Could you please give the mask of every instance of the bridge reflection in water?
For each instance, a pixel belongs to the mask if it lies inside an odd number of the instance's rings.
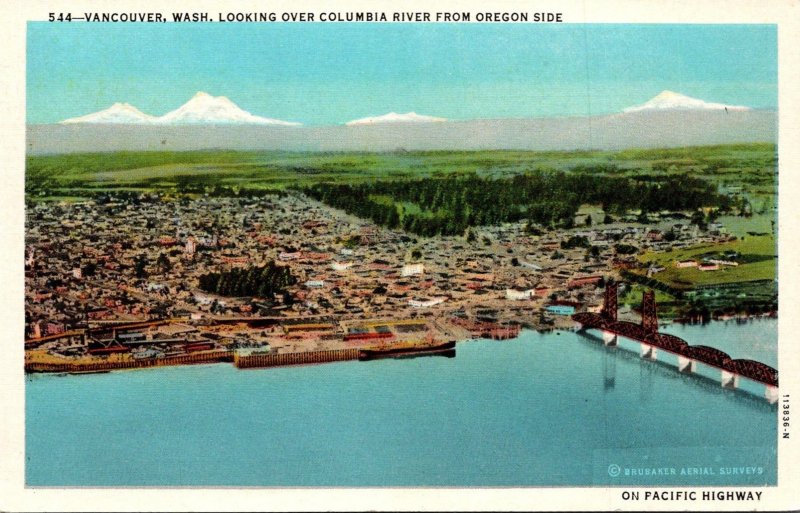
[[[640,324],[617,320],[617,283],[611,282],[606,285],[603,307],[600,313],[581,312],[573,315],[572,319],[581,324],[581,330],[595,329],[603,331],[603,340],[606,345],[616,345],[618,335],[640,343],[640,357],[652,360],[657,360],[659,350],[676,355],[679,372],[694,373],[699,362],[719,370],[721,386],[729,388],[738,388],[742,377],[764,385],[764,396],[771,404],[778,401],[778,371],[762,362],[746,359],[733,359],[726,353],[715,348],[703,345],[691,345],[679,337],[664,333],[659,333],[654,291],[650,290],[644,293],[642,303],[642,319]],[[606,383],[607,387],[614,384]]]

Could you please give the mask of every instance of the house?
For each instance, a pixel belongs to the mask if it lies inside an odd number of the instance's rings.
[[[534,289],[521,290],[515,289],[506,289],[505,293],[506,299],[511,300],[526,300],[531,299],[534,293]]]
[[[229,256],[223,255],[221,258],[224,263],[235,265],[244,265],[249,261],[249,257],[243,256]]]
[[[597,285],[602,281],[603,277],[599,275],[592,275],[594,276],[579,277],[570,279],[567,284],[568,288],[576,288],[588,285]]]
[[[419,298],[409,299],[409,305],[415,308],[424,308],[434,306],[438,304],[443,303],[448,298],[444,297],[436,297],[432,298],[424,299]]]
[[[684,260],[680,261],[676,261],[675,263],[675,267],[680,268],[685,268],[696,267],[698,266],[698,262],[694,260]]]
[[[733,261],[717,259],[708,259],[708,263],[720,265],[731,266],[735,267],[739,265],[737,262]]]
[[[422,274],[424,271],[424,266],[421,262],[416,264],[410,264],[404,265],[401,271],[401,276],[406,277],[414,275]]]

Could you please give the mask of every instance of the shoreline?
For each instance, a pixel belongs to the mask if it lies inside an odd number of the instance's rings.
[[[156,358],[94,357],[90,360],[74,361],[52,357],[46,360],[29,358],[26,353],[25,374],[90,374],[124,370],[138,370],[168,366],[177,366],[218,363],[229,363],[238,369],[262,368],[329,363],[340,361],[368,361],[373,358],[364,357],[371,352],[379,358],[406,358],[453,351],[452,357],[458,344],[475,340],[490,340],[499,341],[515,339],[526,333],[551,334],[561,331],[578,331],[577,325],[571,328],[533,328],[529,325],[517,325],[513,335],[494,339],[477,334],[473,335],[461,326],[451,323],[444,327],[437,323],[441,335],[451,335],[443,340],[428,339],[424,342],[409,340],[344,348],[327,348],[279,352],[275,351],[251,351],[227,348]],[[685,326],[698,326],[721,322],[747,323],[763,319],[776,320],[775,316],[767,314],[704,322],[684,323],[673,321],[661,325],[675,324]],[[460,329],[460,335],[469,334],[469,336],[455,337],[453,328]]]

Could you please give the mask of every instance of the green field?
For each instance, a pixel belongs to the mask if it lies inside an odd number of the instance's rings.
[[[665,270],[652,276],[654,279],[677,289],[689,289],[701,285],[712,285],[759,280],[775,280],[777,261],[777,250],[774,237],[770,235],[764,236],[747,236],[742,239],[721,244],[703,245],[668,252],[648,253],[639,258],[644,264],[654,264],[664,266]],[[718,271],[701,271],[696,268],[677,268],[675,262],[683,260],[698,260],[708,257],[724,259],[723,254],[727,252],[735,252],[740,256],[734,259],[741,264],[735,267],[721,265]]]
[[[706,179],[719,186],[739,188],[757,208],[774,198],[777,162],[774,144],[742,144],[734,145],[649,150],[545,152],[511,151],[442,151],[371,153],[337,152],[329,153],[226,151],[152,152],[124,152],[29,156],[26,160],[26,192],[31,197],[67,196],[80,197],[100,191],[150,191],[196,193],[223,188],[236,191],[241,189],[276,190],[322,183],[355,183],[380,179],[388,180],[469,174],[485,177],[505,177],[542,170],[552,170],[649,180],[672,176],[688,176]]]

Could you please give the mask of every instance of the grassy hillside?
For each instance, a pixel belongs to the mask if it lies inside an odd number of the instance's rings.
[[[699,285],[714,285],[759,280],[773,280],[776,274],[776,258],[777,250],[774,238],[770,235],[764,236],[750,236],[731,242],[712,245],[700,245],[670,252],[648,253],[642,256],[640,260],[645,263],[664,266],[665,270],[652,277],[674,288],[692,288]],[[685,260],[701,261],[703,257],[738,262],[737,266],[722,266],[716,271],[701,271],[695,267],[679,268],[675,266],[675,262]]]

